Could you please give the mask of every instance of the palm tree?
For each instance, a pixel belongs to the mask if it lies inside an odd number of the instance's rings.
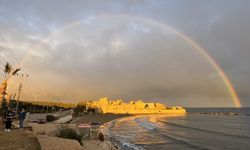
[[[4,69],[5,77],[8,81],[8,78],[13,75],[13,76],[18,75],[18,72],[22,69],[18,68],[15,69],[7,62]],[[8,76],[9,74],[9,77]]]
[[[6,78],[8,74],[10,74],[12,70],[12,66],[7,62],[4,69],[5,77]]]
[[[19,68],[14,69],[11,65],[7,62],[4,69],[5,76],[5,80],[3,82],[3,92],[1,93],[2,95],[2,101],[1,108],[1,112],[2,114],[4,110],[2,109],[5,109],[6,105],[5,95],[7,94],[6,91],[8,83],[7,85],[7,83],[9,79],[9,77],[10,79],[12,75],[13,76],[17,75],[18,71],[22,70]]]

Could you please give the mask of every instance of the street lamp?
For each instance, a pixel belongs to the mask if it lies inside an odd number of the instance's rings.
[[[27,77],[27,79],[29,75],[27,74],[21,74],[21,80],[19,85],[18,94],[17,103],[16,110],[18,113],[19,102],[20,98],[20,94],[22,89],[23,82],[22,84],[24,77]],[[17,75],[19,75],[18,73]]]

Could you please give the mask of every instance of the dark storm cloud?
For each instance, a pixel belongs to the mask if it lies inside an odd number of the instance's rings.
[[[248,1],[230,1],[226,0],[218,1],[175,1],[171,0],[153,1],[148,0],[102,1],[74,1],[70,3],[66,1],[18,1],[14,3],[4,0],[0,2],[0,30],[3,37],[0,42],[1,53],[4,58],[9,60],[12,54],[8,53],[9,57],[5,57],[7,49],[15,54],[18,60],[24,58],[28,49],[32,48],[31,56],[23,67],[23,71],[31,73],[32,80],[28,80],[27,84],[32,90],[32,94],[26,91],[26,95],[35,95],[40,92],[40,99],[51,97],[59,100],[78,99],[93,99],[103,96],[108,96],[113,98],[157,100],[172,104],[182,104],[188,106],[230,106],[234,105],[229,100],[230,96],[223,82],[208,62],[188,44],[170,31],[166,31],[157,25],[148,23],[141,20],[121,18],[109,19],[98,19],[94,17],[103,14],[125,14],[133,16],[141,16],[165,23],[188,35],[207,49],[228,75],[242,98],[244,106],[249,106],[249,78],[250,73],[249,60],[249,28],[250,22],[247,18],[250,14]],[[43,37],[76,20],[84,21],[73,28],[64,31],[44,41]],[[33,45],[40,42],[44,43],[40,47],[34,48]]]

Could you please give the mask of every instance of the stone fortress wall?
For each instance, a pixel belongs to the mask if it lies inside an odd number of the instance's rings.
[[[100,98],[99,101],[88,101],[87,104],[87,108],[97,109],[100,113],[104,113],[125,114],[185,114],[186,112],[186,110],[184,108],[176,106],[177,107],[167,107],[166,105],[159,103],[145,103],[141,100],[135,101],[130,101],[129,103],[125,103],[121,100],[119,100],[109,101],[108,98]]]

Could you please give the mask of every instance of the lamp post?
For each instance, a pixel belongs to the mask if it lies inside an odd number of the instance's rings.
[[[7,84],[7,80],[5,79],[2,84],[2,91],[1,92],[2,96],[1,109],[1,114],[5,113],[4,112],[5,106],[6,108],[6,103],[5,96],[7,93],[6,94]]]
[[[22,84],[24,77],[27,77],[28,79],[28,74],[21,74],[21,80],[19,86],[18,93],[17,102],[16,111],[18,112],[19,103],[21,90],[22,90],[23,82]]]

